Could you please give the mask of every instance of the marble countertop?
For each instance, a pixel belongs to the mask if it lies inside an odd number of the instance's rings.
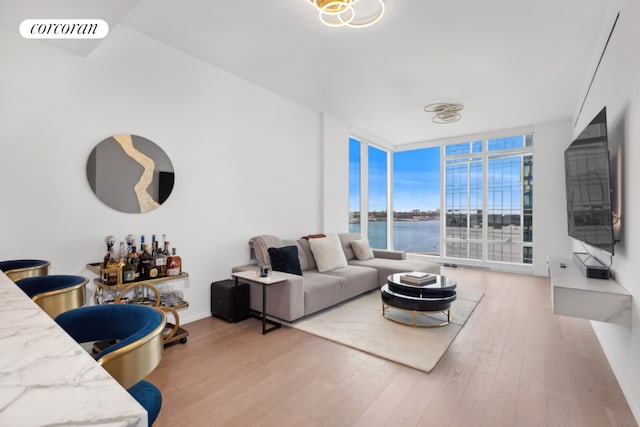
[[[24,426],[73,425],[121,426],[147,426],[147,412],[78,344],[8,278],[0,271],[0,426]]]

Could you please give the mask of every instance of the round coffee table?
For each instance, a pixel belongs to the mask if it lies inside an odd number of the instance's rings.
[[[448,325],[451,320],[451,304],[456,298],[456,290],[457,285],[455,281],[444,276],[434,274],[435,281],[421,285],[402,282],[402,276],[407,273],[397,273],[388,276],[387,283],[381,287],[382,309],[382,314],[386,319],[409,326],[420,327],[438,327]],[[446,319],[436,324],[427,324],[417,323],[417,313],[424,314],[435,314],[442,313],[446,314]],[[411,323],[393,317],[389,317],[387,313],[389,308],[405,311],[413,314]]]

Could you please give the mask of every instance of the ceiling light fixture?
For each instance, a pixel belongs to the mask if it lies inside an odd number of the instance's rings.
[[[443,124],[452,123],[457,121],[461,119],[461,115],[458,113],[464,108],[461,104],[445,103],[433,103],[425,106],[424,109],[425,112],[432,112],[436,113],[432,120],[435,124]]]
[[[308,0],[315,6],[318,11],[321,22],[330,27],[338,27],[345,26],[357,28],[367,27],[379,21],[382,17],[385,10],[385,6],[383,0]]]

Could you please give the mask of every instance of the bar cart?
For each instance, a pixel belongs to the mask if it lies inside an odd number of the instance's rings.
[[[189,334],[187,330],[181,327],[178,311],[186,308],[190,305],[177,293],[172,290],[164,291],[165,285],[169,282],[187,278],[189,273],[183,272],[177,275],[125,283],[121,281],[121,273],[118,277],[118,283],[114,285],[106,285],[103,280],[106,272],[101,262],[87,264],[87,269],[98,275],[94,280],[96,287],[94,294],[94,304],[126,303],[148,305],[159,309],[173,317],[173,322],[167,321],[165,331],[163,331],[163,342],[165,346],[175,342],[186,343]]]

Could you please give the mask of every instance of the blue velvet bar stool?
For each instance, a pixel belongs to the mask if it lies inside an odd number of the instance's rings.
[[[83,306],[85,303],[85,293],[86,285],[88,281],[85,277],[72,275],[48,275],[44,276],[37,276],[24,278],[16,281],[16,285],[21,288],[24,292],[50,316],[54,318],[59,314],[66,311]]]
[[[65,312],[56,317],[55,321],[75,340],[79,343],[114,340],[114,344],[97,353],[94,357],[148,412],[148,425],[151,426],[159,414],[162,403],[162,395],[157,387],[144,379],[160,362],[164,346],[162,332],[166,324],[166,319],[163,312],[152,307],[132,304],[109,304],[105,305],[87,306]]]
[[[14,282],[20,279],[28,277],[47,275],[50,262],[45,260],[31,259],[20,259],[16,260],[12,260],[0,261],[0,270],[2,271]]]

